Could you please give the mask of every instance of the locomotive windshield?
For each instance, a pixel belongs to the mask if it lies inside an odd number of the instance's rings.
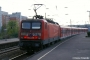
[[[32,25],[32,29],[40,29],[41,25],[41,23],[37,22],[33,22]]]
[[[22,25],[22,29],[30,29],[30,26],[31,24],[27,22],[23,22]]]
[[[22,22],[22,29],[40,29],[41,27],[41,23],[39,22]]]

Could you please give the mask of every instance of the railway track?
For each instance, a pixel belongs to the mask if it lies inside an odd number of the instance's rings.
[[[3,49],[0,50],[0,54],[1,54],[14,50],[20,48],[17,46],[13,46],[15,47],[11,47]]]
[[[44,50],[49,48],[53,46],[58,44],[59,43],[63,42],[64,41],[60,41],[54,44],[49,46],[50,47],[45,47],[45,48],[36,52],[36,51],[31,54],[25,53],[26,54],[22,54],[10,59],[11,60],[26,60],[31,57],[32,57],[41,52],[44,51]]]
[[[4,50],[0,50],[0,60],[27,60],[28,58],[29,56],[29,58],[34,56],[40,52],[55,45],[57,45],[57,44],[62,42],[66,40],[65,38],[65,40],[59,41],[54,44],[50,45],[49,47],[45,47],[45,48],[36,52],[34,52],[31,54],[27,54],[27,52],[20,50],[18,46],[11,47]]]
[[[18,46],[13,46],[15,47],[11,47],[6,49],[0,50],[0,60],[8,60],[14,57],[23,53],[25,53],[25,52],[20,50]]]
[[[17,56],[10,59],[11,60],[26,60],[30,58],[43,51],[49,48],[59,44],[65,41],[70,38],[72,37],[68,37],[67,39],[60,40],[56,42],[48,47],[46,47],[43,49],[36,52],[31,53],[33,54],[29,54],[26,52],[25,54],[21,54]]]
[[[0,46],[0,50],[8,48],[15,46],[18,46],[19,42],[18,40],[17,42],[13,42],[1,43]]]
[[[45,49],[35,52],[31,53],[33,54],[29,54],[26,52],[16,56],[8,60],[26,60],[30,57],[32,57],[39,53],[40,52],[44,50]]]

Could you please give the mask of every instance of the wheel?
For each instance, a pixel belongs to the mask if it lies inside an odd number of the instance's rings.
[[[50,43],[48,43],[47,46],[48,48],[50,45]]]
[[[27,50],[27,54],[33,54],[35,52],[32,50]]]

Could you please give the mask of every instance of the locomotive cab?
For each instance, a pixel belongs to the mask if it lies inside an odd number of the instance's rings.
[[[20,35],[19,39],[20,37],[20,41],[19,45],[22,50],[25,50],[23,49],[27,50],[37,48],[39,48],[42,43],[42,21],[40,20],[34,19],[31,19],[27,20],[22,20],[20,30]]]
[[[41,29],[42,31],[41,24],[43,24],[39,21],[22,21],[21,26],[21,30],[20,37],[21,35],[20,39],[25,40],[31,40],[32,39],[33,40],[42,38],[41,37]]]
[[[35,50],[39,49],[39,50],[46,46],[50,46],[49,45],[54,43],[60,39],[60,38],[59,34],[60,36],[59,28],[60,30],[59,24],[51,20],[47,19],[28,19],[26,20],[22,20],[21,22],[20,31],[20,35],[19,39],[20,37],[20,41],[19,45],[21,50],[27,50],[28,51]]]

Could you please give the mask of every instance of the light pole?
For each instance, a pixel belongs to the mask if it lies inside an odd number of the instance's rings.
[[[46,20],[47,13],[45,11],[45,18]],[[48,8],[47,8],[45,9],[50,9]]]
[[[7,40],[7,29],[4,29],[5,35],[5,40]]]
[[[71,27],[72,23],[71,18],[69,21]],[[68,15],[70,14],[66,14],[64,15]]]
[[[64,7],[66,9],[69,7]],[[66,14],[64,15],[68,15],[70,14]],[[70,24],[71,24],[71,23],[70,22]]]
[[[70,35],[72,35],[72,23],[71,18],[69,22],[70,24]],[[69,14],[64,14],[67,15]]]
[[[72,23],[71,19],[70,19],[71,31],[71,36],[72,34]]]
[[[89,25],[90,23],[90,11],[86,11],[89,12]],[[90,25],[88,28],[88,32],[90,32]]]
[[[89,24],[90,22],[90,11],[86,11],[89,12]]]

